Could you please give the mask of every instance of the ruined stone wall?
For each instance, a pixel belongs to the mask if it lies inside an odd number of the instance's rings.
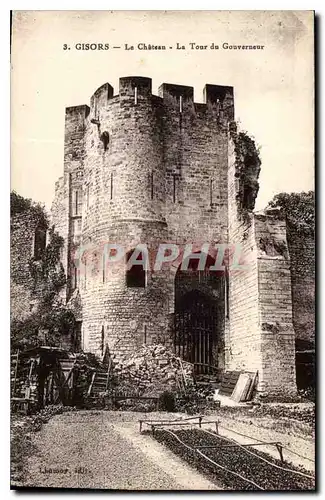
[[[261,344],[263,383],[267,392],[288,395],[296,394],[295,353],[295,336],[293,326],[290,266],[290,261],[286,237],[286,223],[271,213],[255,214],[255,233],[258,250],[258,276],[260,323],[262,340]]]
[[[65,271],[67,274],[68,266],[68,249],[69,227],[69,176],[70,175],[66,174],[59,178],[55,185],[55,196],[52,204],[51,211],[51,221],[54,226],[56,230],[64,239],[64,245],[62,249],[61,261]]]
[[[38,302],[38,297],[34,289],[34,281],[30,271],[30,263],[34,253],[34,242],[35,232],[38,222],[30,212],[16,214],[11,219],[10,258],[11,282],[10,288],[11,298],[11,319],[23,320],[26,319]]]
[[[229,169],[228,176],[229,194],[228,203],[229,225],[229,244],[240,256],[240,260],[236,259],[240,265],[246,267],[230,267],[229,272],[229,335],[226,339],[226,369],[259,371],[261,381],[262,373],[261,335],[259,323],[257,250],[255,238],[254,218],[253,214],[247,214],[246,218],[242,217],[238,212],[237,200],[238,186],[239,181],[235,175],[236,171],[234,145],[230,140],[229,145]],[[230,263],[234,263],[235,253]]]
[[[291,268],[292,303],[293,309],[293,322],[297,343],[298,350],[301,350],[313,348],[315,344],[315,240],[312,234],[304,232],[299,232],[292,227],[287,226],[288,249],[290,254]]]
[[[244,264],[244,268],[230,270],[229,283],[229,335],[226,339],[226,359],[228,368],[254,371],[258,370],[258,391],[266,392],[270,394],[293,395],[296,391],[294,333],[293,328],[290,271],[290,261],[287,244],[285,222],[270,214],[255,214],[242,208],[238,201],[238,194],[240,190],[239,180],[236,176],[236,160],[233,142],[229,143],[229,244],[239,246],[241,257],[240,264]]]
[[[55,195],[51,209],[51,219],[57,231],[64,239],[64,243],[61,260],[68,279],[68,284],[62,292],[68,299],[72,292],[71,287],[71,281],[74,271],[72,267],[73,255],[77,252],[81,240],[75,237],[77,225],[76,223],[79,218],[81,223],[81,216],[76,215],[73,204],[75,200],[72,194],[78,188],[83,190],[83,182],[84,160],[86,152],[85,147],[85,140],[86,120],[89,113],[89,106],[82,105],[73,107],[66,108],[65,117],[64,167],[63,175],[57,182],[55,188]],[[80,223],[79,232],[81,236],[81,224]]]

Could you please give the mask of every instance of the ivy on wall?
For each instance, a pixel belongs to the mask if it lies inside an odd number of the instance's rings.
[[[237,205],[239,213],[244,215],[253,210],[255,206],[255,203],[259,188],[258,178],[260,173],[261,162],[259,149],[253,139],[245,131],[237,132],[237,125],[234,121],[229,128],[230,136],[232,139],[234,144],[235,160],[235,176],[238,180],[238,186],[236,196]]]
[[[11,348],[15,350],[18,348],[23,349],[40,345],[59,346],[63,335],[73,331],[75,327],[75,319],[73,313],[61,302],[60,293],[66,283],[66,279],[63,267],[60,261],[61,250],[64,243],[63,238],[56,233],[54,227],[49,228],[49,222],[44,209],[41,205],[24,198],[13,191],[11,197],[11,217],[27,212],[35,222],[35,227],[42,227],[48,231],[48,244],[40,254],[38,259],[31,258],[29,264],[29,271],[33,284],[32,292],[38,299],[38,306],[25,320],[13,319],[11,325]]]
[[[49,223],[48,218],[42,205],[31,200],[23,197],[14,191],[10,192],[10,216],[13,217],[20,214],[28,212],[35,220],[37,220],[39,225],[43,227],[48,227]]]
[[[268,204],[267,208],[275,208],[279,210],[279,217],[285,218],[289,229],[293,230],[297,233],[303,235],[308,235],[313,236],[315,228],[315,200],[314,191],[307,191],[309,192],[291,193],[280,193],[274,196],[274,198]]]

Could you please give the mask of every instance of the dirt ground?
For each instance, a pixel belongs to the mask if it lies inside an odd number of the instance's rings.
[[[149,436],[139,434],[138,418],[148,418],[148,414],[125,412],[93,411],[79,411],[55,416],[36,433],[31,438],[34,454],[28,459],[23,486],[61,488],[80,488],[138,490],[218,490],[218,485],[211,482],[198,473],[170,451],[156,442]],[[175,418],[175,414],[163,414],[152,413],[149,418]]]
[[[25,464],[25,472],[23,481],[12,484],[19,486],[140,490],[212,490],[221,489],[219,484],[210,481],[148,435],[139,433],[139,419],[167,419],[184,418],[184,414],[156,412],[150,413],[107,411],[91,411],[67,412],[53,417],[37,432],[30,433],[30,455]],[[233,439],[242,444],[249,444],[257,440],[281,442],[286,447],[283,451],[284,459],[295,465],[301,465],[310,471],[314,471],[314,437],[313,426],[300,420],[299,413],[296,420],[290,419],[290,413],[297,412],[295,407],[281,412],[276,409],[257,409],[252,412],[248,410],[223,408],[209,413],[203,420],[218,420],[220,434]],[[263,445],[255,448],[278,458],[278,451],[274,445]],[[204,428],[214,427],[207,424]],[[281,415],[275,419],[274,415]]]

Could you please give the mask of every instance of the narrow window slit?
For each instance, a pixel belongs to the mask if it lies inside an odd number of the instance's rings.
[[[229,271],[227,266],[225,276],[225,293],[226,311],[226,319],[229,319],[230,308],[229,305]]]
[[[77,288],[78,288],[79,284],[79,275],[78,270],[76,265],[73,266],[73,270],[72,281],[73,281],[72,286],[73,290]]]
[[[173,203],[177,202],[176,201],[176,178],[174,173],[173,178]]]
[[[104,284],[105,282],[105,267],[106,263],[105,254],[105,249],[103,254],[102,261],[102,267],[103,265],[102,272],[102,280]]]
[[[78,216],[82,214],[83,194],[83,193],[82,189],[77,189],[73,191],[72,196],[72,216]]]
[[[94,112],[94,116],[95,120],[98,120],[98,110],[97,99],[95,99]]]
[[[104,351],[104,327],[102,324],[101,333],[101,353],[103,357]]]
[[[179,103],[179,112],[182,113],[183,111],[183,100],[182,96],[180,96]]]
[[[151,177],[150,181],[151,185],[151,199],[155,198],[154,197],[154,175],[152,171],[151,173]]]
[[[214,205],[213,204],[213,181],[211,178],[210,183],[210,206]]]
[[[135,91],[134,96],[134,102],[136,106],[138,103],[138,90],[136,86],[134,90]]]
[[[110,198],[112,201],[113,197],[113,173],[111,173],[111,177],[110,188]]]

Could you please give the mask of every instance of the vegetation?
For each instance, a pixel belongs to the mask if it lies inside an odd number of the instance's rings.
[[[10,192],[10,216],[12,217],[16,215],[20,214],[24,212],[28,212],[32,214],[36,219],[38,219],[40,224],[46,227],[49,225],[48,218],[42,205],[31,200],[23,197],[14,191]]]
[[[248,166],[252,164],[260,164],[260,152],[253,138],[249,136],[249,135],[246,131],[242,131],[238,133],[233,137],[235,148],[235,153],[239,163],[243,166]]]
[[[303,234],[314,234],[315,222],[315,202],[314,191],[307,191],[309,192],[291,193],[281,193],[276,195],[268,204],[267,208],[278,208],[280,211],[280,216],[285,217],[289,228]]]
[[[254,209],[255,203],[259,188],[258,177],[259,177],[261,161],[260,158],[260,151],[252,137],[245,131],[237,132],[237,125],[234,121],[230,128],[230,134],[234,144],[235,158],[235,176],[239,179],[239,184],[236,197],[239,211],[243,216]]]
[[[32,312],[27,319],[22,320],[14,319],[11,324],[11,346],[12,350],[29,348],[40,345],[59,346],[62,335],[73,330],[75,323],[74,314],[62,304],[60,298],[60,293],[66,282],[64,270],[60,260],[61,250],[64,242],[63,238],[56,233],[53,227],[49,229],[49,222],[44,209],[41,205],[24,198],[13,191],[11,197],[11,217],[28,210],[49,232],[49,242],[37,261],[31,257],[29,268],[30,273],[34,283],[34,294],[39,300],[37,310]]]
[[[173,392],[169,391],[164,391],[159,397],[159,408],[164,411],[171,412],[175,412],[176,410],[176,404],[175,395]]]

